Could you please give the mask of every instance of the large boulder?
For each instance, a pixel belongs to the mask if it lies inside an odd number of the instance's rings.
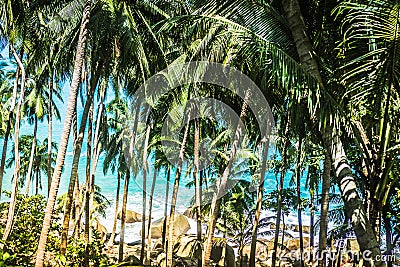
[[[177,213],[176,215],[175,213],[174,228],[174,236],[178,236],[184,234],[186,234],[189,229],[190,231],[190,225],[187,217],[181,214]],[[152,222],[151,231],[151,238],[153,239],[157,239],[162,237],[163,230],[164,218],[162,218]],[[167,217],[167,228],[166,235],[168,235],[169,217]]]
[[[99,218],[95,218],[92,224],[92,228],[99,233],[100,237],[101,240],[105,240],[106,237],[108,233],[108,231],[104,225],[102,225],[98,219]]]
[[[210,258],[215,263],[220,267],[224,266],[235,267],[236,265],[235,258],[235,254],[233,248],[225,243],[225,241],[221,238],[213,238],[213,245]],[[197,235],[181,235],[176,241],[174,247],[174,255],[177,257],[193,261],[196,261],[197,257],[201,252],[198,246],[197,239]]]
[[[309,234],[310,232],[310,226],[304,225],[303,224],[302,229],[303,233]],[[299,232],[300,230],[300,226],[298,225],[294,225],[294,230],[295,232]]]
[[[140,214],[134,211],[130,210],[126,210],[126,223],[130,223],[141,222],[142,220],[142,214]],[[119,211],[117,214],[117,219],[121,220],[122,215],[122,211]],[[147,216],[146,219],[148,219]]]
[[[293,251],[298,250],[300,247],[300,238],[292,238],[294,239],[290,239],[284,242],[284,244],[287,248],[288,250]],[[303,237],[303,248],[305,248],[309,246],[310,242],[310,238],[308,237]]]

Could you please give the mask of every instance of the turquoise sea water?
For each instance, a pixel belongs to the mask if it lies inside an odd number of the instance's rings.
[[[104,195],[110,200],[111,204],[107,210],[107,217],[100,220],[110,232],[112,228],[112,222],[114,214],[115,196],[117,185],[117,175],[110,172],[103,174],[103,161],[104,155],[102,155],[96,170],[95,183],[100,186]],[[165,173],[162,171],[158,173],[153,202],[153,218],[157,219],[163,216],[165,200],[165,191],[167,180]],[[127,208],[142,213],[142,191],[143,173],[139,173],[130,183]],[[178,212],[184,212],[186,208],[190,205],[190,201],[194,194],[194,188],[188,188],[185,186],[192,177],[183,175],[183,179],[179,190],[177,206]],[[60,102],[57,103],[61,116],[61,121],[53,121],[53,141],[59,143],[63,128],[63,123],[69,92],[69,85],[65,84],[63,94],[64,103]],[[67,191],[73,157],[73,151],[72,136],[70,136],[65,162],[64,170],[61,177],[59,191],[59,195]],[[140,223],[128,224],[126,240],[129,242],[139,238]],[[81,159],[78,172],[80,183],[84,183],[85,177],[86,155],[86,138],[82,150]],[[276,190],[276,178],[274,173],[267,173],[265,187],[268,191]],[[41,141],[48,137],[47,121],[40,123],[38,129],[38,139]],[[3,190],[11,190],[11,185],[12,169],[8,169],[5,174],[3,184]],[[23,121],[21,127],[21,134],[33,134],[33,126]],[[148,181],[146,191],[150,193],[151,182],[153,175],[153,162],[149,161]],[[42,174],[42,185],[41,194],[47,195],[47,177]],[[293,214],[288,218],[287,222],[293,221],[294,224],[297,219]],[[82,102],[78,100],[79,113],[83,111]],[[289,186],[290,174],[286,176],[286,186]],[[302,188],[305,188],[305,175],[302,180]],[[195,231],[195,223],[191,221],[192,227],[191,231]],[[304,223],[308,224],[309,219],[304,215]],[[171,180],[173,181],[175,175],[172,171]],[[302,197],[306,197],[308,194],[305,190]],[[35,189],[31,183],[31,194]],[[271,215],[269,212],[264,212],[264,216]],[[173,186],[171,182],[170,187],[170,196]],[[123,181],[121,184],[121,199],[122,197],[122,191]],[[79,121],[82,114],[78,114]],[[11,150],[12,145],[10,145],[8,150]],[[1,200],[5,200],[4,196]]]

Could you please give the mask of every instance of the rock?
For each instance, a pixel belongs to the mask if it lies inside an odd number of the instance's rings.
[[[141,222],[142,220],[142,214],[140,214],[134,211],[130,210],[126,210],[126,223],[130,223]],[[122,215],[122,211],[119,211],[117,215],[117,219],[121,220]],[[148,217],[145,218],[148,219]]]
[[[178,236],[184,234],[186,234],[189,229],[190,231],[190,225],[188,220],[187,217],[181,214],[177,213],[176,215],[175,213],[174,228],[174,236]],[[152,223],[151,232],[151,238],[153,239],[157,239],[162,237],[163,228],[164,218],[160,218],[162,219],[157,220]],[[166,235],[168,235],[169,216],[168,218],[167,216],[167,230]]]
[[[93,222],[92,224],[92,228],[99,233],[100,237],[101,240],[105,239],[108,233],[108,231],[105,226],[102,225],[99,221],[97,217],[96,217]]]
[[[303,225],[302,227],[303,233],[305,233],[309,234],[310,232],[310,226],[307,226]],[[294,231],[299,232],[300,230],[300,226],[298,225],[294,225]]]
[[[300,247],[300,238],[292,238],[294,239],[290,239],[284,242],[284,244],[287,248],[288,250],[293,251],[298,250]],[[308,237],[303,237],[303,248],[305,248],[309,246],[310,242],[310,238]]]
[[[194,209],[192,208],[188,208],[188,210],[187,208],[183,214],[185,216],[192,219],[196,219],[196,214]]]
[[[176,241],[174,248],[174,255],[179,258],[182,258],[183,262],[197,262],[196,257],[201,252],[198,246],[197,239],[196,235],[181,235]],[[210,257],[213,262],[218,264],[218,266],[224,266],[224,262],[226,263],[225,266],[236,267],[235,256],[233,248],[228,245],[226,245],[222,238],[214,238]],[[187,266],[192,266],[191,264]]]
[[[269,240],[259,239],[257,240],[256,249],[256,256],[262,254],[260,253],[265,253],[267,254],[272,253],[273,248],[274,246],[274,242]],[[251,246],[251,244],[247,244],[249,245],[245,245],[243,249],[243,255],[245,255],[250,256]]]

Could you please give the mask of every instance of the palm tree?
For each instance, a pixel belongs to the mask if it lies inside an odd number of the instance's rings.
[[[59,185],[61,173],[64,163],[65,156],[71,127],[72,118],[74,111],[76,100],[77,91],[80,83],[83,61],[86,45],[88,25],[90,16],[90,12],[92,4],[92,0],[86,0],[83,12],[77,46],[73,75],[71,83],[70,92],[66,113],[61,141],[57,156],[56,165],[54,171],[50,190],[41,234],[38,247],[35,265],[37,267],[42,267],[43,263],[46,244],[56,197]]]
[[[283,137],[281,167],[280,174],[280,178],[278,190],[277,210],[276,225],[274,241],[274,246],[272,256],[272,266],[275,267],[276,261],[278,244],[279,240],[280,225],[281,223],[282,207],[284,180],[287,166],[286,167],[287,161],[287,152],[289,144],[289,140],[290,118],[290,110],[288,110],[284,120],[285,121],[281,122],[281,127],[285,128]]]
[[[20,171],[20,167],[19,144],[19,131],[22,105],[24,97],[25,88],[25,83],[26,75],[24,66],[21,60],[18,56],[12,44],[10,44],[10,48],[12,49],[14,57],[18,64],[21,70],[21,85],[17,107],[16,114],[14,132],[14,145],[15,161],[14,180],[12,189],[11,198],[8,214],[7,221],[3,235],[2,240],[7,240],[8,237],[11,231],[15,208],[18,186]],[[2,248],[3,244],[0,247]]]
[[[145,257],[148,255],[145,252],[145,247],[146,229],[145,225],[146,217],[146,204],[147,172],[147,157],[148,153],[147,152],[149,143],[149,139],[150,135],[151,125],[149,121],[151,120],[151,116],[150,116],[146,126],[145,141],[144,139],[143,150],[143,156],[142,160],[143,164],[143,181],[142,208],[142,236],[141,247],[140,260],[142,264],[146,264],[147,260]]]
[[[351,218],[353,226],[357,235],[359,245],[362,251],[368,250],[371,251],[371,257],[375,258],[379,257],[380,253],[379,245],[373,234],[373,230],[370,224],[357,191],[357,187],[355,181],[352,171],[346,161],[347,157],[344,148],[337,131],[335,131],[330,124],[326,124],[321,130],[323,141],[325,145],[329,147],[334,164],[333,165],[343,197],[346,208],[346,212],[349,218]],[[296,44],[297,52],[299,56],[301,65],[305,71],[311,74],[317,81],[320,87],[324,89],[324,83],[320,73],[316,57],[314,55],[312,45],[306,29],[298,1],[296,0],[283,0],[282,5],[287,18],[289,27],[291,31]],[[377,264],[378,266],[382,263],[376,262],[366,264]]]
[[[329,199],[330,178],[331,168],[331,160],[330,156],[326,151],[324,162],[324,167],[322,183],[321,208],[320,222],[319,239],[319,253],[323,252],[327,248],[327,231],[328,221]],[[326,267],[326,254],[322,253],[322,254],[318,263],[318,267]]]
[[[53,97],[50,98],[50,91],[49,93],[39,79],[38,81],[29,86],[26,99],[26,105],[25,109],[27,110],[28,118],[28,122],[33,122],[34,126],[33,135],[36,140],[37,132],[38,121],[43,121],[45,115],[47,114],[48,118],[54,115],[49,113],[54,113],[55,118],[60,119],[59,111],[56,105],[55,105]],[[34,158],[33,156],[34,154],[36,142],[32,142],[31,156],[29,160],[29,164],[27,178],[27,182],[26,190],[25,194],[27,195],[29,190],[29,186],[32,169]],[[55,95],[59,100],[63,100],[62,99],[58,91],[56,89]],[[51,162],[52,150],[52,146],[50,143],[50,164]],[[45,172],[48,174],[51,173],[52,167],[50,170]],[[48,108],[49,106],[54,106],[50,111]],[[51,139],[51,135],[49,135],[48,140]]]
[[[19,142],[19,149],[20,153],[21,163],[20,171],[21,177],[25,178],[25,182],[27,183],[34,178],[36,181],[36,194],[38,194],[38,187],[41,182],[41,177],[42,173],[47,175],[47,153],[48,141],[46,138],[42,143],[38,140],[32,135],[21,135]],[[13,151],[10,158],[7,161],[6,167],[9,168],[15,163],[15,155]],[[57,146],[53,141],[52,146],[52,166],[55,162],[55,157],[57,149]],[[33,153],[33,157],[34,161],[30,162],[30,158],[32,158],[31,147],[36,147]],[[31,169],[30,177],[28,176],[30,167]],[[32,145],[33,142],[36,145]],[[15,150],[15,147],[12,148]],[[22,181],[19,183],[22,184]]]

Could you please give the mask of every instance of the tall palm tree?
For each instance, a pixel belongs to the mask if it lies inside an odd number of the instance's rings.
[[[374,236],[372,227],[367,217],[357,190],[357,186],[351,169],[347,162],[347,158],[344,148],[337,131],[329,124],[324,124],[321,131],[324,144],[329,147],[334,164],[333,164],[346,208],[346,212],[349,218],[351,218],[353,226],[357,235],[358,242],[362,251],[368,250],[371,251],[371,257],[375,259],[379,257],[380,253],[379,245]],[[317,81],[320,87],[324,89],[324,83],[319,69],[317,60],[313,51],[312,45],[306,29],[299,4],[297,0],[283,0],[282,6],[287,18],[289,27],[291,31],[296,44],[297,52],[299,56],[301,64],[304,70],[312,75]],[[373,261],[366,264],[377,264],[378,266],[382,263]]]
[[[318,263],[318,267],[326,267],[326,254],[322,252],[327,248],[327,235],[328,221],[329,199],[330,180],[331,166],[331,160],[330,155],[326,151],[324,162],[324,168],[322,180],[321,207],[320,223],[319,238],[319,252],[322,254]]]
[[[291,122],[290,121],[290,110],[288,110],[284,121],[280,125],[285,128],[283,136],[282,153],[280,176],[279,184],[278,189],[278,202],[276,222],[275,224],[276,226],[274,240],[274,246],[272,256],[272,266],[275,267],[276,261],[279,238],[281,220],[282,210],[283,193],[284,181],[285,176],[287,167],[287,152],[289,144],[289,131]]]
[[[72,119],[72,114],[73,116],[75,106],[77,93],[80,82],[82,72],[83,60],[85,52],[89,19],[92,2],[91,0],[86,0],[83,12],[75,58],[73,75],[71,83],[70,92],[66,113],[63,131],[58,151],[56,165],[54,171],[50,190],[42,229],[38,247],[35,265],[37,267],[42,267],[43,265],[44,255],[53,211],[60,180],[61,173],[64,163],[65,156],[70,132]]]

